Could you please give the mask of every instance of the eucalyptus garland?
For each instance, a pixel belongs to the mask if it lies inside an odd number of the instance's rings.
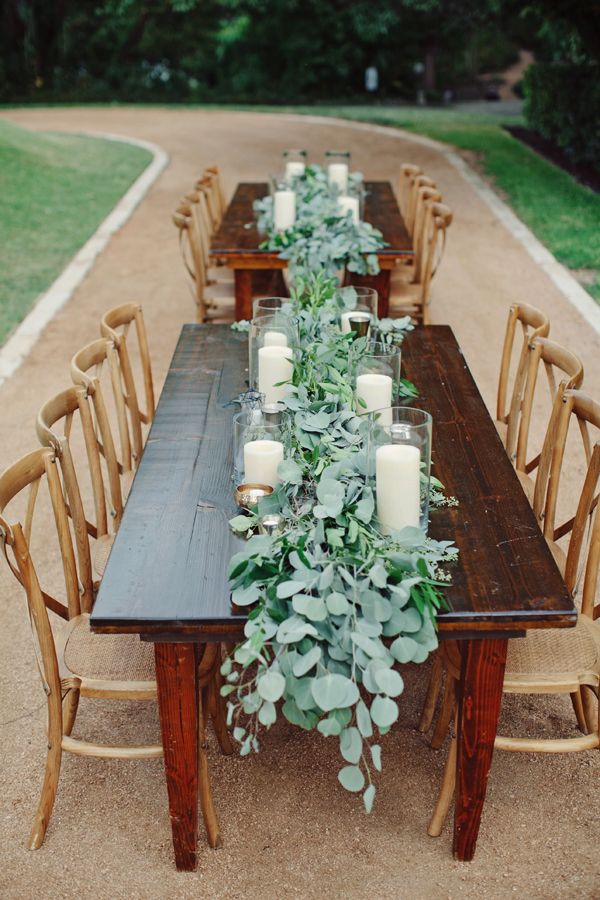
[[[286,405],[289,425],[289,452],[277,470],[282,484],[259,504],[256,515],[234,517],[231,528],[250,537],[230,562],[229,575],[233,604],[249,609],[244,640],[222,666],[224,696],[228,697],[228,721],[244,756],[259,749],[259,730],[274,725],[279,715],[302,728],[337,737],[343,762],[337,778],[348,791],[361,792],[366,811],[370,813],[375,795],[374,771],[381,771],[382,757],[378,736],[385,734],[399,717],[398,699],[405,685],[396,664],[421,663],[438,644],[434,615],[445,604],[440,590],[449,578],[443,565],[457,557],[453,544],[434,540],[415,527],[384,536],[378,526],[374,494],[367,475],[365,444],[367,420],[356,413],[349,375],[349,346],[354,357],[365,349],[367,340],[340,333],[339,313],[355,304],[353,288],[337,289],[334,281],[323,272],[296,278],[290,311],[299,318],[301,337]],[[261,516],[274,511],[284,516],[285,530],[277,536],[253,533]],[[400,342],[411,325],[409,318],[379,323],[382,339]],[[404,383],[398,387],[403,396],[415,395],[412,386]],[[441,485],[433,479],[434,490],[441,499]]]
[[[292,278],[303,271],[322,272],[331,277],[343,268],[358,274],[376,274],[379,270],[377,251],[386,245],[380,232],[367,222],[354,223],[349,213],[343,215],[338,209],[337,190],[330,187],[325,170],[318,165],[307,166],[304,175],[294,178],[294,189],[296,193],[296,220],[294,226],[282,232],[275,231],[273,225],[273,202],[270,196],[254,202],[254,209],[257,216],[257,226],[260,231],[268,234],[268,239],[260,246],[265,249],[278,250],[280,257],[287,260]],[[349,177],[350,190],[359,188],[362,182],[362,174],[353,172]]]

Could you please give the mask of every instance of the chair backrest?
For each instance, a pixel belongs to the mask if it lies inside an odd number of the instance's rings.
[[[214,164],[205,168],[204,175],[212,180],[213,189],[215,194],[219,213],[219,219],[221,220],[225,212],[227,206],[224,189],[222,175],[219,166]]]
[[[125,405],[129,413],[132,431],[134,466],[139,464],[143,448],[142,424],[151,425],[155,411],[155,401],[151,363],[143,315],[141,307],[134,303],[125,303],[106,312],[101,321],[101,335],[112,341],[117,351],[120,364],[121,383]],[[128,337],[132,322],[137,339],[137,354],[140,372],[144,387],[145,411],[141,410],[139,401],[131,355],[128,343]]]
[[[496,419],[507,425],[505,444],[508,454],[514,462],[516,451],[516,446],[523,394],[525,387],[529,357],[529,347],[531,340],[537,337],[547,337],[551,326],[546,315],[535,307],[522,303],[511,305],[507,322],[502,353],[498,385]],[[522,342],[516,367],[513,363],[517,323],[519,323],[522,333]],[[512,390],[509,400],[509,384],[511,377],[513,371]]]
[[[210,266],[210,260],[211,222],[206,193],[203,189],[198,189],[187,194],[185,203],[181,205],[181,208],[192,220],[202,257],[205,283],[207,280],[208,270]]]
[[[529,448],[532,416],[539,383],[538,377],[540,368],[544,369],[549,392],[549,402],[553,405],[558,392],[581,387],[583,379],[583,366],[581,360],[571,351],[545,337],[538,336],[530,340],[528,347],[527,372],[516,436],[516,450],[514,442],[515,415],[512,415],[509,425],[511,434],[507,434],[507,451],[513,460],[517,470],[528,475],[539,465],[539,454],[530,454]]]
[[[197,181],[193,190],[204,193],[209,214],[210,226],[210,234],[214,233],[219,227],[222,219],[222,214],[219,197],[218,186],[214,176],[209,174],[205,175]]]
[[[132,437],[121,385],[120,364],[118,354],[113,342],[103,337],[87,345],[75,354],[71,362],[71,376],[74,384],[84,389],[91,402],[95,421],[99,452],[104,460],[112,505],[111,513],[115,522],[115,529],[120,524],[124,503],[120,476],[133,471]],[[120,460],[117,454],[111,420],[111,412],[119,434]],[[109,407],[103,383],[105,372],[110,380],[109,397],[113,400]]]
[[[598,573],[600,558],[600,517],[597,512],[600,489],[600,404],[579,390],[566,390],[557,394],[553,408],[552,426],[548,431],[541,455],[534,499],[534,510],[544,534],[551,547],[555,547],[557,541],[567,536],[569,540],[563,572],[566,584],[574,597],[581,596],[581,612],[596,619],[600,614],[600,608],[596,600]],[[581,441],[584,462],[577,466],[581,487],[576,504],[570,503],[560,510],[560,488],[567,479],[563,470],[569,429],[576,424]],[[562,494],[573,495],[573,484],[570,478]],[[574,468],[575,459],[569,454],[569,469]]]
[[[110,493],[106,488],[102,471],[100,446],[106,447],[110,439],[109,432],[96,434],[90,399],[85,390],[77,387],[70,387],[46,402],[39,411],[36,424],[38,438],[43,446],[51,449],[59,464],[67,502],[68,516],[72,522],[81,583],[81,606],[84,613],[92,609],[94,591],[89,538],[99,539],[114,531],[113,506],[110,501]],[[82,496],[82,488],[88,479],[91,498]],[[87,465],[81,459],[83,448],[76,445],[81,437],[85,446],[85,458]],[[75,433],[74,426],[78,419],[80,432]],[[93,506],[93,512],[86,513],[86,506]]]
[[[399,206],[405,222],[408,228],[407,219],[413,182],[415,177],[423,172],[418,165],[404,162],[401,166],[399,179],[398,192]]]
[[[206,283],[206,272],[201,241],[196,218],[192,214],[193,204],[187,200],[179,206],[172,217],[173,221],[179,232],[179,240],[182,258],[186,269],[192,281],[192,289],[197,309],[196,318],[198,322],[205,322],[207,318],[207,311],[204,290]]]
[[[0,475],[0,541],[9,567],[26,592],[28,610],[40,674],[47,693],[61,701],[61,683],[53,634],[48,615],[49,610],[67,621],[85,611],[85,597],[80,594],[76,557],[64,495],[54,453],[48,449],[40,448],[21,458]],[[32,531],[38,503],[45,493],[51,509],[59,545],[65,589],[65,598],[59,599],[42,589],[34,563],[32,551]],[[44,543],[49,539],[47,518],[40,509],[39,526],[44,534]],[[11,507],[24,506],[22,513]]]
[[[414,281],[418,283],[423,280],[425,260],[424,248],[427,238],[426,232],[427,218],[430,208],[432,202],[441,202],[441,195],[436,188],[426,187],[419,187],[417,194],[417,202],[415,210],[415,216],[413,232],[414,270]]]
[[[406,223],[410,234],[413,235],[415,229],[417,205],[419,196],[419,190],[424,187],[435,189],[437,187],[434,181],[424,174],[419,174],[414,177],[411,186],[411,190],[409,200],[409,204],[407,212]]]
[[[446,240],[446,233],[453,219],[453,214],[449,207],[442,203],[425,201],[425,218],[424,223],[421,272],[419,280],[420,288],[420,313],[417,317],[422,318],[423,324],[427,324],[429,320],[428,309],[430,298],[431,282],[437,271],[444,255]]]

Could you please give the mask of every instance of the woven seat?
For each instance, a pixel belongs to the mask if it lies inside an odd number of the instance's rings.
[[[518,678],[519,682],[529,676],[539,681],[539,676],[551,676],[553,684],[557,679],[564,679],[576,684],[585,672],[600,673],[600,630],[587,616],[580,616],[576,628],[528,631],[526,638],[509,641],[504,686],[505,691],[523,691],[523,685],[512,684]]]
[[[92,553],[92,563],[94,572],[99,578],[103,577],[109,555],[113,545],[115,536],[114,534],[106,534],[99,538],[94,545]]]
[[[137,635],[126,635],[94,634],[89,628],[89,615],[83,614],[71,620],[68,626],[68,634],[63,653],[63,660],[69,672],[82,678],[117,681],[154,682],[155,676],[154,651],[153,644],[141,641]]]

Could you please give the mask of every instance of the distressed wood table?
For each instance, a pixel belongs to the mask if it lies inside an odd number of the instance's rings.
[[[165,768],[176,863],[179,870],[196,868],[197,837],[198,745],[197,662],[202,644],[234,639],[242,633],[244,616],[232,612],[226,576],[228,561],[239,545],[227,526],[233,512],[231,402],[245,386],[248,339],[224,326],[184,325],[91,618],[94,632],[135,633],[154,643]],[[574,607],[450,328],[443,326],[419,327],[404,340],[402,360],[406,376],[420,387],[419,404],[434,416],[433,455],[436,473],[461,505],[432,512],[430,531],[435,538],[455,540],[460,552],[452,584],[446,592],[451,609],[439,617],[440,637],[460,640],[462,648],[458,735],[457,790],[453,847],[456,858],[469,861],[474,853],[490,767],[500,705],[508,638],[525,636],[526,629],[573,626],[577,618]]]
[[[221,225],[211,241],[211,254],[214,259],[223,261],[228,267],[234,270],[236,309],[236,319],[250,319],[252,306],[252,274],[258,270],[276,270],[286,268],[287,262],[279,258],[278,252],[261,250],[260,245],[265,238],[256,229],[253,202],[267,195],[270,189],[266,183],[240,183],[225,213]],[[366,191],[364,219],[382,232],[387,246],[378,252],[380,271],[376,276],[351,276],[351,284],[375,287],[379,295],[379,315],[386,316],[389,310],[390,276],[398,262],[411,261],[413,256],[412,243],[399,209],[394,192],[389,182],[365,182]]]

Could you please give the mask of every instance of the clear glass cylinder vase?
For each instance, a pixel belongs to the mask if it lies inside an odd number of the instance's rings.
[[[288,392],[287,382],[291,380],[293,372],[294,349],[299,345],[298,319],[278,312],[271,315],[262,315],[252,319],[249,332],[249,387],[265,395],[264,407],[267,408],[282,402]]]

